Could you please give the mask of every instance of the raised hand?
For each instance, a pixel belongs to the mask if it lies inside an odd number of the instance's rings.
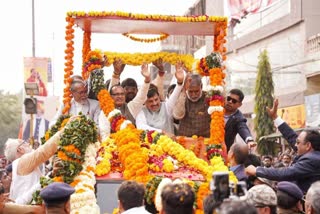
[[[121,59],[120,58],[116,58],[113,63],[114,71],[115,74],[120,75],[124,69],[125,65]]]
[[[176,69],[175,76],[177,80],[178,83],[183,83],[184,76],[183,63],[180,61],[176,63],[175,68]]]
[[[159,76],[163,76],[165,74],[163,62],[162,58],[160,58],[156,60],[151,63],[158,68],[158,72]]]
[[[149,71],[148,64],[144,63],[143,63],[141,67],[141,72],[142,76],[146,77],[145,78],[145,82],[150,82],[151,76],[150,69]]]
[[[278,107],[278,103],[279,103],[277,98],[275,99],[274,100],[273,105],[271,109],[268,107],[266,107],[267,112],[270,117],[274,120],[278,117],[277,113]]]

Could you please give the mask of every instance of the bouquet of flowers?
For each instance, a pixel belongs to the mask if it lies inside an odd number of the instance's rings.
[[[200,75],[204,76],[208,76],[210,75],[209,70],[213,68],[219,68],[221,67],[223,62],[221,54],[217,52],[212,52],[211,54],[205,57],[200,59],[200,60],[197,64],[197,70]]]

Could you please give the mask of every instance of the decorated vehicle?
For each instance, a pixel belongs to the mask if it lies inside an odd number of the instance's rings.
[[[124,180],[134,180],[144,183],[147,188],[146,200],[149,206],[154,206],[156,189],[163,178],[180,179],[190,183],[194,188],[197,195],[197,213],[202,213],[202,201],[209,191],[209,185],[213,172],[220,171],[228,171],[224,158],[226,154],[226,148],[224,144],[223,92],[224,88],[225,69],[223,62],[226,58],[225,40],[227,24],[227,19],[223,17],[200,15],[202,16],[177,16],[136,14],[123,12],[99,12],[95,11],[87,12],[75,11],[67,13],[66,40],[64,79],[65,85],[63,99],[64,106],[63,113],[67,115],[71,106],[71,97],[70,88],[73,74],[74,38],[74,28],[79,26],[83,31],[82,60],[83,64],[82,77],[86,80],[90,78],[91,88],[96,94],[102,110],[107,119],[104,121],[105,133],[98,144],[92,137],[92,149],[81,147],[83,151],[72,147],[67,141],[63,141],[60,156],[67,165],[72,162],[85,152],[85,157],[90,159],[90,165],[86,165],[81,158],[82,169],[73,170],[74,174],[67,176],[68,170],[62,172],[54,179],[74,184],[77,193],[71,197],[72,207],[72,213],[86,213],[89,209],[96,210],[95,200],[92,196],[94,183],[97,179],[96,191],[101,212],[109,212],[115,208],[117,199],[114,193],[110,197],[110,190],[114,191],[117,184]],[[172,64],[183,62],[187,72],[197,72],[203,76],[208,76],[210,80],[210,85],[208,89],[207,101],[210,106],[207,112],[211,115],[210,138],[206,139],[195,136],[189,139],[182,136],[172,139],[161,133],[145,130],[139,130],[124,117],[119,110],[115,109],[113,100],[103,84],[103,67],[112,65],[115,58],[120,58],[125,64],[137,66],[143,63],[150,63],[160,58],[165,62]],[[91,33],[118,33],[135,41],[149,43],[166,39],[169,35],[196,35],[213,36],[213,50],[211,54],[200,60],[194,59],[192,55],[184,55],[166,52],[148,53],[119,53],[97,50],[91,50]],[[132,34],[158,34],[155,38],[145,39],[133,36]],[[236,182],[236,177],[229,171],[230,179]],[[92,165],[92,158],[97,161]],[[97,175],[93,178],[92,171]]]

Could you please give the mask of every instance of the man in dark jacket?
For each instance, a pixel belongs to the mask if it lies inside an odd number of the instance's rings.
[[[225,110],[224,118],[225,122],[225,141],[227,148],[228,152],[235,139],[237,134],[239,134],[243,140],[247,143],[249,147],[252,147],[256,145],[256,144],[253,139],[249,129],[246,123],[247,121],[246,119],[238,108],[240,108],[242,104],[243,98],[244,100],[244,95],[242,91],[238,89],[231,89],[227,97],[224,108]]]
[[[289,167],[285,168],[271,168],[255,167],[251,165],[246,168],[246,172],[250,175],[254,175],[265,178],[278,181],[294,181],[305,194],[312,183],[320,179],[320,132],[313,130],[306,130],[301,132],[297,138],[296,145],[297,149],[297,153],[299,157],[293,165]]]

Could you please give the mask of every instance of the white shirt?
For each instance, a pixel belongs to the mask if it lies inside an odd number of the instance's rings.
[[[147,211],[146,211],[144,206],[139,206],[141,207],[135,207],[127,210],[121,213],[124,214],[151,214]]]

